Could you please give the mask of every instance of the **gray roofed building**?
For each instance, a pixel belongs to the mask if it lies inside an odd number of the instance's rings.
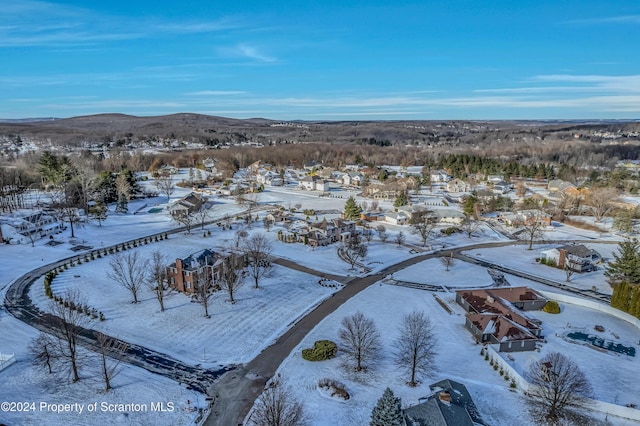
[[[468,426],[485,425],[469,393],[464,385],[449,379],[444,380],[431,384],[430,389],[434,392],[421,403],[403,410],[406,426]]]

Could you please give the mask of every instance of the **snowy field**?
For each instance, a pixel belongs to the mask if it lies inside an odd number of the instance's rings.
[[[39,334],[35,329],[14,318],[4,310],[0,308],[0,352],[15,352],[16,362],[0,372],[0,402],[7,401],[35,403],[35,411],[25,413],[0,411],[0,423],[14,426],[29,425],[123,425],[168,425],[191,424],[198,414],[190,409],[206,407],[203,395],[189,390],[173,381],[142,369],[121,363],[122,371],[113,379],[113,389],[109,393],[104,392],[104,383],[100,377],[99,355],[82,350],[81,355],[84,365],[80,370],[81,380],[73,385],[65,372],[55,373],[52,377],[44,368],[32,365],[27,349],[28,343]],[[40,403],[61,404],[78,404],[84,407],[83,413],[74,412],[58,413],[45,409],[41,410]],[[102,403],[111,404],[137,404],[149,410],[137,412],[129,410],[125,413],[114,411],[102,411]],[[172,403],[174,408],[172,412],[151,412],[151,403],[163,402],[166,408],[168,403]],[[87,405],[97,403],[98,410],[92,413],[87,412]]]
[[[131,304],[132,297],[130,292],[107,277],[110,266],[108,256],[69,269],[56,277],[51,285],[54,294],[63,295],[66,289],[76,289],[86,299],[88,305],[104,313],[106,321],[96,323],[94,328],[102,330],[106,333],[169,355],[189,364],[200,364],[208,369],[223,365],[247,362],[270,344],[291,325],[293,321],[333,293],[336,289],[319,286],[317,277],[278,266],[271,269],[270,276],[260,282],[260,288],[255,289],[250,279],[245,279],[245,284],[234,294],[235,304],[228,303],[228,294],[223,291],[215,292],[209,307],[210,318],[204,318],[204,309],[199,303],[192,303],[189,295],[173,292],[165,299],[165,312],[160,312],[159,305],[152,291],[145,288],[141,291],[138,304]],[[167,256],[185,257],[190,253],[210,246],[207,239],[174,235],[167,241],[144,246],[138,249],[143,257],[149,258],[153,250],[160,250]],[[46,310],[49,303],[42,285],[33,285],[32,296],[41,309]]]
[[[438,286],[444,286],[452,290],[466,288],[475,288],[493,286],[493,280],[483,267],[471,264],[454,259],[454,263],[446,271],[446,266],[439,259],[430,259],[411,266],[393,274],[393,279],[412,283],[433,285]]]
[[[454,312],[451,316],[439,305],[430,292],[380,284],[376,284],[351,299],[314,329],[281,365],[278,371],[291,387],[298,400],[302,401],[313,425],[345,425],[368,424],[373,407],[387,385],[402,399],[403,407],[417,404],[419,399],[430,394],[429,384],[445,378],[450,378],[464,383],[470,392],[484,420],[491,425],[535,425],[526,410],[526,401],[523,395],[510,389],[508,381],[498,374],[480,354],[480,349],[464,326],[464,311],[455,302],[455,293],[437,293]],[[560,351],[574,358],[587,374],[593,385],[597,396],[608,402],[624,403],[636,400],[638,358],[623,358],[566,342],[560,338],[550,338],[541,353],[527,352],[515,355],[516,370],[523,369],[535,358],[543,356],[547,351]],[[335,359],[319,362],[309,362],[302,359],[301,349],[313,346],[315,340],[328,339],[339,343],[338,332],[342,318],[359,310],[374,320],[383,337],[384,353],[368,373],[358,374],[346,370],[343,366],[345,355],[339,352]],[[425,311],[435,326],[436,355],[431,375],[420,378],[421,382],[415,389],[405,385],[408,377],[394,365],[394,341],[399,335],[398,329],[402,316],[415,310]],[[547,335],[566,332],[563,328],[568,320],[572,330],[592,328],[595,323],[605,326],[608,333],[618,333],[621,342],[628,342],[638,333],[626,323],[583,308],[563,305],[563,313],[552,318],[544,313],[540,314]],[[344,384],[351,398],[347,401],[332,398],[318,388],[318,382],[325,378],[336,380]],[[613,375],[600,367],[603,363],[619,365],[620,370]],[[610,424],[629,425],[636,423],[624,419],[609,417]],[[435,280],[447,285],[446,272],[438,273],[432,270]],[[599,413],[590,413],[599,418],[605,417]]]
[[[476,249],[462,252],[469,256],[502,265],[513,269],[573,286],[579,289],[590,289],[594,286],[599,292],[611,294],[612,290],[604,275],[604,264],[599,265],[598,271],[573,274],[569,283],[566,282],[566,272],[561,269],[541,264],[534,259],[541,257],[541,251],[560,246],[559,244],[542,245],[534,243],[533,250],[528,250],[528,245],[516,245],[486,249]],[[607,261],[613,259],[613,255],[618,249],[618,244],[607,244],[587,243],[586,247],[596,250]]]

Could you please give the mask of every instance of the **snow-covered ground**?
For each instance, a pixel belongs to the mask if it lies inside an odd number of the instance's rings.
[[[278,371],[290,386],[298,400],[302,401],[313,425],[343,425],[366,424],[370,418],[372,408],[388,385],[401,398],[403,406],[417,405],[419,399],[429,394],[429,384],[444,378],[450,378],[464,383],[469,390],[482,416],[488,424],[505,425],[535,425],[526,410],[526,400],[523,395],[510,389],[510,383],[497,373],[480,354],[480,349],[464,326],[464,311],[455,302],[455,293],[436,293],[454,312],[450,315],[438,304],[431,292],[381,284],[370,287],[353,298],[324,320],[309,334],[281,365]],[[593,330],[594,324],[605,326],[605,336],[619,336],[619,343],[636,344],[638,330],[621,320],[584,308],[563,304],[561,314],[555,316],[539,312],[534,314],[543,321],[544,331],[548,341],[541,352],[526,352],[513,354],[516,371],[524,371],[532,361],[551,351],[559,351],[573,358],[587,375],[594,388],[596,397],[604,401],[621,404],[637,402],[637,370],[640,359],[604,353],[565,341],[562,336],[570,330]],[[345,354],[340,352],[335,359],[319,362],[309,362],[302,359],[301,349],[313,346],[315,340],[328,339],[339,343],[338,334],[341,319],[359,310],[374,320],[383,337],[384,352],[367,373],[354,373],[343,368]],[[398,329],[402,316],[416,310],[426,312],[435,328],[434,339],[437,353],[429,376],[420,378],[421,384],[414,389],[406,385],[407,376],[394,365],[394,341],[399,335]],[[450,273],[425,263],[428,272],[417,267],[411,272],[404,271],[403,278],[417,283],[428,273],[431,282],[453,285],[458,282]],[[327,378],[343,383],[350,395],[348,402],[332,398],[318,388],[318,381]],[[609,416],[609,421],[619,425],[632,425],[632,421]],[[603,365],[616,365],[613,375]],[[589,413],[599,418],[605,417],[600,413]]]
[[[27,349],[29,342],[39,334],[36,330],[11,316],[4,309],[0,309],[0,352],[15,352],[16,362],[0,372],[0,402],[28,403],[29,412],[0,411],[0,424],[15,425],[96,425],[148,425],[191,424],[199,414],[193,409],[207,407],[204,395],[191,391],[169,379],[123,363],[121,372],[113,379],[111,392],[104,392],[104,384],[100,375],[100,355],[81,350],[83,365],[80,369],[81,380],[72,384],[68,375],[62,371],[49,375],[45,368],[33,365]],[[52,407],[42,407],[40,403],[51,404],[78,404],[74,412],[54,412]],[[109,404],[138,404],[137,411],[130,409],[120,412],[118,407]],[[170,411],[153,411],[152,402],[156,408],[158,403],[163,403],[165,410],[169,410],[169,402],[174,408]],[[97,403],[97,410],[88,413],[89,405]],[[82,413],[77,411],[78,406],[84,407]]]
[[[313,424],[366,424],[373,406],[388,383],[407,406],[428,393],[428,384],[446,376],[466,383],[484,418],[491,424],[532,424],[522,413],[523,401],[479,354],[479,348],[463,328],[464,317],[453,301],[453,293],[439,293],[454,311],[453,316],[446,313],[429,292],[388,285],[374,285],[351,300],[315,328],[296,351],[285,362],[280,369],[313,415]],[[53,283],[53,291],[60,294],[67,288],[79,288],[90,306],[103,311],[107,320],[96,325],[111,334],[174,356],[186,362],[211,367],[250,360],[289,327],[291,323],[336,290],[318,286],[318,277],[277,266],[256,290],[249,281],[236,293],[237,304],[225,303],[226,293],[215,294],[210,309],[211,319],[204,319],[202,307],[177,292],[167,297],[167,311],[161,314],[154,296],[144,288],[140,304],[130,305],[130,293],[107,279],[108,257],[81,264],[59,275]],[[102,393],[94,354],[79,383],[69,384],[65,377],[52,380],[42,369],[32,366],[26,347],[37,331],[10,316],[0,305],[0,353],[15,353],[17,362],[0,372],[0,400],[91,403],[96,402],[131,403],[174,402],[176,409],[170,413],[100,413],[90,416],[63,417],[59,414],[39,413],[30,418],[0,412],[0,422],[11,424],[92,424],[186,424],[194,417],[183,409],[190,406],[203,406],[202,396],[188,391],[175,382],[127,365],[115,380],[113,392]],[[166,196],[130,202],[129,211],[137,214],[118,215],[112,212],[102,226],[92,222],[76,229],[76,238],[72,240],[68,230],[54,238],[62,244],[50,247],[45,239],[31,245],[0,245],[0,301],[8,284],[35,267],[77,254],[70,250],[77,243],[97,248],[175,228],[166,212]],[[300,359],[299,350],[322,338],[336,339],[341,317],[359,310],[375,319],[385,338],[385,355],[365,379],[353,378],[338,367],[342,358],[314,365]],[[426,310],[436,327],[438,354],[431,377],[423,378],[421,387],[408,388],[392,361],[393,342],[402,315],[416,309]],[[374,272],[424,251],[494,241],[506,240],[485,225],[471,238],[459,233],[443,237],[436,228],[423,250],[419,237],[408,232],[408,227],[384,224],[390,236],[385,245],[375,235],[363,263]],[[458,261],[448,272],[438,260],[431,260],[395,273],[393,279],[456,287],[485,286],[492,281],[484,269]],[[319,197],[317,193],[288,188],[268,188],[256,197],[262,207],[274,205],[315,209],[321,219],[335,217],[353,191],[331,190],[332,197]],[[336,245],[312,249],[303,245],[277,242],[277,225],[266,234],[273,240],[274,254],[319,271],[340,275],[362,275],[337,257]],[[210,224],[211,236],[205,239],[196,227],[191,236],[177,234],[164,241],[137,248],[144,257],[159,248],[170,261],[203,248],[228,245],[241,225],[237,222],[229,232]],[[598,317],[581,309],[563,305],[563,314],[544,320],[546,335],[563,334],[562,326],[592,328],[597,322],[631,343],[633,334],[617,321]],[[564,273],[533,262],[537,252],[519,252],[523,246],[472,251],[468,253],[543,276],[563,280]],[[614,360],[611,356],[558,339],[546,345],[576,352],[587,367]],[[345,383],[353,399],[340,403],[317,391],[317,381],[325,376]],[[556,227],[547,234],[548,239],[599,239],[608,235],[569,227]],[[233,198],[214,197],[213,217],[234,216],[243,209]],[[622,384],[617,401],[623,402],[622,393],[634,394],[632,369],[615,377]],[[574,285],[590,288],[601,278],[601,272],[573,276]],[[41,279],[32,288],[32,297],[41,307],[47,308]],[[405,246],[398,247],[393,240],[400,230],[406,235]],[[608,258],[615,245],[594,247]],[[515,285],[535,285],[525,280],[507,277]],[[596,388],[603,394],[615,386],[603,384]],[[176,189],[172,202],[190,190]],[[247,231],[263,231],[260,222]],[[392,204],[386,201],[379,204],[387,210]],[[581,317],[589,317],[589,323],[580,323]],[[153,190],[152,181],[143,183]],[[174,179],[184,179],[185,171]],[[159,207],[160,213],[148,212]]]
[[[599,292],[611,294],[612,290],[604,275],[604,265],[600,264],[597,271],[573,274],[570,278],[570,282],[566,283],[566,272],[561,269],[541,264],[534,259],[541,257],[541,251],[560,246],[559,244],[541,245],[533,245],[533,250],[528,250],[528,245],[514,245],[485,249],[475,249],[463,252],[466,255],[491,262],[520,271],[566,284],[579,289],[590,289],[594,286]],[[587,247],[598,251],[605,261],[613,259],[613,253],[617,252],[618,244],[608,244],[586,243]]]

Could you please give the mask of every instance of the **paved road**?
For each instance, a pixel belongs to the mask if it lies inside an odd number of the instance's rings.
[[[213,386],[209,393],[215,398],[212,412],[204,425],[211,426],[241,425],[257,397],[261,394],[267,381],[274,375],[278,367],[291,352],[320,321],[332,313],[349,299],[368,287],[389,275],[412,265],[434,257],[447,256],[453,251],[453,255],[461,260],[478,264],[568,291],[572,288],[564,284],[538,277],[488,262],[472,258],[461,254],[462,251],[483,248],[500,247],[518,244],[529,244],[525,241],[505,241],[498,242],[475,244],[451,250],[443,250],[433,253],[419,255],[389,267],[376,274],[351,279],[345,287],[326,300],[299,321],[286,333],[249,363],[223,375]],[[319,273],[291,262],[280,260],[278,264],[321,276],[326,276],[329,274]],[[602,302],[607,300],[600,295],[587,290],[574,292]],[[570,241],[547,241],[543,243],[560,243],[565,244]],[[340,277],[334,276],[335,280],[340,281]],[[589,243],[597,242],[590,239]]]
[[[414,257],[387,268],[378,273],[369,276],[352,278],[345,287],[323,302],[299,321],[283,335],[272,345],[247,364],[222,376],[213,387],[210,392],[214,399],[213,409],[205,425],[212,426],[221,426],[240,425],[248,413],[255,400],[262,392],[266,383],[275,373],[278,367],[291,352],[317,324],[354,296],[371,285],[381,280],[386,276],[427,259],[440,256],[439,252]],[[291,267],[306,272],[310,270],[299,265],[291,263]]]

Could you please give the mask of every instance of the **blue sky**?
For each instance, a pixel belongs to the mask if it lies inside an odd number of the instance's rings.
[[[636,0],[538,0],[348,1],[209,1],[172,2],[160,0],[62,1],[9,0],[0,3],[0,118],[63,117],[109,112],[146,115],[192,112],[240,118],[261,117],[279,120],[426,119],[640,119],[640,2]]]

